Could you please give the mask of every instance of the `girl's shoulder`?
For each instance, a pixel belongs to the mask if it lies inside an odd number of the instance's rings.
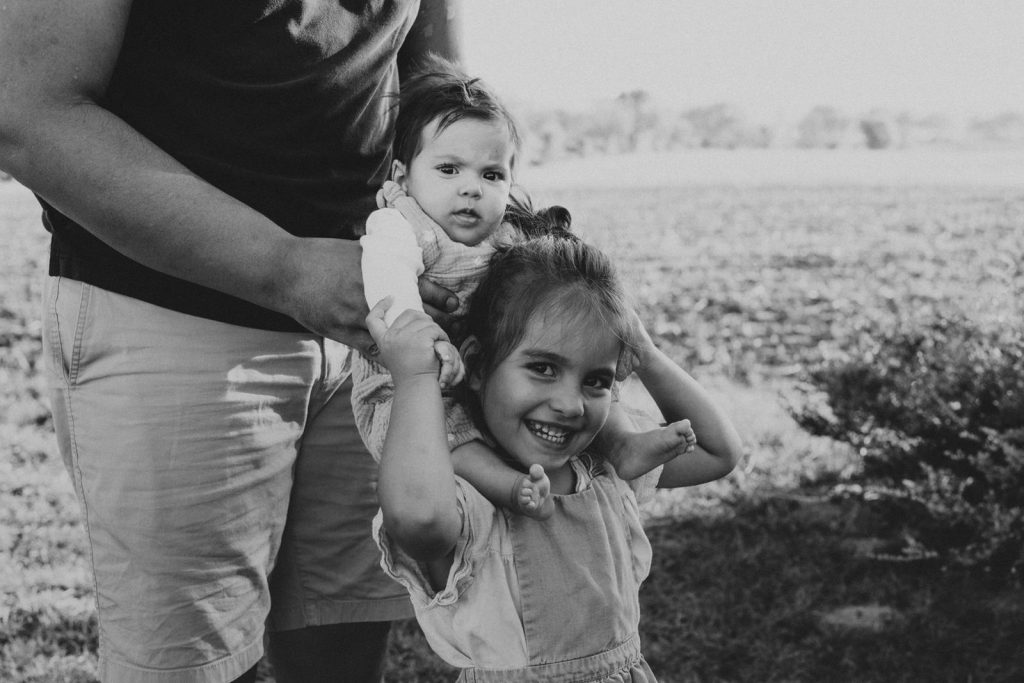
[[[577,492],[582,490],[601,478],[610,486],[624,492],[630,492],[636,499],[637,503],[641,504],[651,499],[656,492],[663,466],[659,466],[635,479],[625,480],[619,477],[613,466],[602,458],[587,453],[583,453],[571,462],[577,475]]]

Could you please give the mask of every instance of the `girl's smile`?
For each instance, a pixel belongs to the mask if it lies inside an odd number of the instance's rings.
[[[544,467],[555,486],[571,457],[578,455],[588,446],[605,422],[611,402],[611,389],[622,344],[594,315],[575,315],[558,310],[531,317],[521,343],[482,380],[478,375],[470,380],[470,386],[478,392],[484,421],[491,435],[508,458],[524,471],[536,462]]]
[[[556,446],[560,446],[565,444],[572,431],[555,425],[551,425],[531,420],[526,420],[526,427],[539,438]]]

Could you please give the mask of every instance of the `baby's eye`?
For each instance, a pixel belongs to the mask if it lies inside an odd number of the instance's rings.
[[[485,179],[492,182],[499,182],[505,180],[505,173],[498,171],[487,171],[484,175]]]
[[[441,173],[447,175],[453,175],[458,171],[454,165],[441,165],[436,168]]]

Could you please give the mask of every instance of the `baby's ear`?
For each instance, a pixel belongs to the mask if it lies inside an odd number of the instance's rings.
[[[479,391],[482,385],[482,374],[480,368],[480,345],[476,337],[472,335],[465,339],[460,347],[459,352],[466,370],[466,376],[467,386],[474,392]]]
[[[392,163],[390,179],[402,187],[403,191],[407,190],[406,186],[407,172],[405,164],[399,160],[395,159]]]

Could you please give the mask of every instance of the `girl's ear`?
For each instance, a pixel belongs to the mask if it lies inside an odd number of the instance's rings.
[[[391,172],[390,176],[391,180],[400,185],[404,191],[407,191],[407,172],[405,164],[397,159],[392,162]]]
[[[476,337],[471,335],[462,344],[459,349],[466,371],[466,379],[467,385],[472,391],[476,392],[480,391],[482,384],[482,375],[480,367],[480,345]]]

